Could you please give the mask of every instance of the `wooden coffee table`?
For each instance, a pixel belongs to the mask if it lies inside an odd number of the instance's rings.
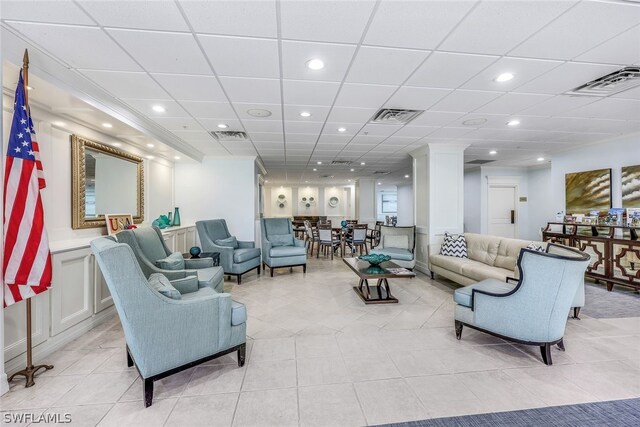
[[[416,277],[414,273],[397,265],[390,261],[383,262],[378,266],[374,266],[365,261],[362,261],[357,258],[343,258],[343,260],[360,279],[359,285],[353,287],[354,291],[358,294],[365,304],[373,304],[398,303],[398,300],[391,294],[388,279],[411,278]],[[368,282],[370,280],[377,280],[376,286],[377,296],[372,295],[371,289]],[[401,269],[405,273],[394,273],[388,269]]]

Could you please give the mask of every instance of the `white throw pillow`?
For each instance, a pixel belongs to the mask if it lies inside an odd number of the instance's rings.
[[[385,235],[383,245],[384,248],[390,248],[409,249],[409,237],[406,235]]]
[[[463,234],[459,235],[455,235],[445,232],[444,241],[441,247],[440,254],[442,255],[463,258],[468,258],[467,251],[467,246],[465,237]]]

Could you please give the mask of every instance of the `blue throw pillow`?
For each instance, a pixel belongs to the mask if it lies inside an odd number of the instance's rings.
[[[167,277],[160,273],[154,273],[149,277],[148,281],[152,288],[161,294],[169,298],[177,300],[181,300],[181,295],[179,291],[174,288],[170,282]]]
[[[239,245],[238,244],[237,238],[234,236],[227,237],[229,238],[215,240],[214,243],[219,246],[226,247],[230,247],[234,249],[238,249]]]
[[[294,244],[294,239],[292,235],[290,234],[282,234],[280,235],[269,235],[268,239],[271,243],[273,247],[286,246],[293,246]]]
[[[180,252],[175,252],[165,258],[157,260],[155,263],[158,268],[165,270],[184,270],[185,268],[184,258]]]

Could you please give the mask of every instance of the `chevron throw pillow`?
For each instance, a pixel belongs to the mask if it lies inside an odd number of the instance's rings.
[[[457,257],[462,258],[467,258],[467,248],[465,236],[463,234],[457,235],[450,234],[446,231],[445,233],[444,241],[441,247],[440,253],[441,255]]]
[[[526,249],[528,249],[540,252],[545,252],[545,250],[544,246],[536,244],[535,242],[532,242],[527,245]]]

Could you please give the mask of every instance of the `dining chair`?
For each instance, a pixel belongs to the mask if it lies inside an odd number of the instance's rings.
[[[378,245],[380,241],[381,228],[384,224],[384,222],[382,221],[376,221],[374,227],[374,229],[369,229],[367,232],[367,240],[369,241],[371,249],[372,249]]]
[[[366,245],[367,234],[368,224],[353,224],[350,236],[346,237],[346,244],[350,247],[352,256],[358,248],[362,256],[363,251],[368,254],[368,249]]]
[[[318,243],[317,258],[319,258],[320,251],[322,250],[326,257],[328,249],[331,254],[331,258],[333,261],[335,250],[340,247],[341,249],[341,240],[340,236],[335,233],[332,229],[330,225],[324,224],[318,224]]]
[[[314,246],[317,241],[317,232],[312,226],[309,220],[304,220],[305,235],[305,239],[307,246],[307,253],[312,256],[313,254]]]

